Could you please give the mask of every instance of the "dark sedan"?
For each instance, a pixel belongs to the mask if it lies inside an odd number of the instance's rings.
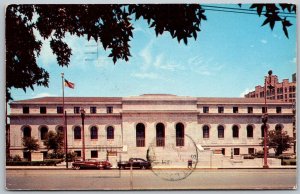
[[[72,163],[72,168],[77,170],[82,169],[110,169],[112,166],[110,162],[108,161],[99,161],[95,159],[88,159],[84,161],[77,161]]]
[[[151,168],[151,164],[150,162],[145,160],[141,158],[130,158],[129,161],[124,161],[118,162],[118,168],[121,169],[130,168],[132,164],[133,169],[134,168],[147,169]]]

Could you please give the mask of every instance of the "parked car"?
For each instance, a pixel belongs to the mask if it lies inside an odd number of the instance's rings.
[[[88,159],[84,161],[76,161],[72,163],[72,168],[77,170],[82,169],[89,169],[93,168],[98,169],[104,168],[102,169],[108,169],[112,167],[111,163],[108,161],[99,161],[95,159]]]
[[[117,163],[119,164],[117,164],[119,169],[131,168],[131,164],[133,168],[148,169],[152,168],[151,167],[151,163],[150,162],[145,160],[141,158],[131,158],[127,161],[122,161]]]

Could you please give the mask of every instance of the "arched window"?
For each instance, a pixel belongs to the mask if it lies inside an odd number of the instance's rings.
[[[233,138],[239,138],[239,127],[237,125],[233,125],[232,130],[232,134]]]
[[[156,145],[157,147],[161,147],[165,146],[165,127],[163,123],[158,123],[156,126]]]
[[[209,126],[208,125],[204,125],[203,128],[203,138],[209,138]]]
[[[96,126],[92,126],[90,129],[90,138],[93,139],[98,139],[98,128]]]
[[[31,137],[31,128],[27,126],[23,128],[23,137]]]
[[[45,140],[48,132],[48,128],[45,126],[44,126],[40,128],[40,136],[41,140]]]
[[[177,123],[176,126],[176,146],[184,146],[184,125],[181,123]]]
[[[253,138],[253,126],[252,125],[248,125],[247,128],[247,137],[249,138]]]
[[[81,139],[81,127],[77,126],[74,128],[74,139]]]
[[[282,124],[276,124],[275,129],[275,131],[282,131],[283,127]]]
[[[112,126],[108,126],[107,129],[107,139],[114,139],[114,128]]]
[[[145,125],[142,123],[138,123],[136,126],[136,146],[139,147],[145,147]]]
[[[218,127],[218,138],[224,138],[224,126],[220,125]]]
[[[62,126],[58,126],[57,129],[57,133],[64,134],[64,127]]]

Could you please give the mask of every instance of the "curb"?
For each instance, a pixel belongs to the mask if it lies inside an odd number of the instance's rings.
[[[261,169],[265,170],[280,169],[297,169],[297,167],[272,167],[265,169],[261,167],[239,167],[235,168],[229,167],[231,168],[197,168],[193,170],[236,170],[253,169]],[[62,167],[52,167],[54,168],[48,167],[43,168],[31,167],[24,167],[19,166],[21,167],[6,167],[6,170],[73,170],[71,167],[67,169],[68,168]],[[186,169],[184,168],[178,168],[174,167],[176,168],[157,168],[154,170],[173,170]],[[120,170],[117,168],[111,168],[111,170]]]

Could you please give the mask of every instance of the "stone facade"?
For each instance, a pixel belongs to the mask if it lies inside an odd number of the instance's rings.
[[[220,151],[226,156],[247,154],[261,150],[260,142],[262,138],[261,122],[262,110],[265,105],[263,99],[255,98],[200,98],[169,95],[149,95],[119,98],[91,97],[66,97],[64,109],[67,113],[67,124],[68,150],[75,151],[82,156],[82,119],[80,113],[74,109],[83,108],[85,112],[84,126],[85,150],[85,158],[108,159],[112,161],[134,157],[146,158],[146,154],[150,145],[159,147],[162,151],[167,144],[182,148],[187,147],[186,135],[192,138],[196,145],[205,149]],[[30,135],[40,140],[41,152],[47,151],[43,145],[43,130],[50,131],[56,131],[64,125],[63,115],[59,110],[62,106],[62,97],[45,97],[33,99],[10,102],[10,154],[23,156],[22,137],[26,134],[26,130],[30,131]],[[288,135],[293,136],[293,118],[292,103],[273,100],[269,100],[267,104],[269,117],[268,126],[271,130],[278,126],[283,130],[287,131]],[[75,139],[76,128],[81,130],[81,138]],[[92,133],[92,128],[97,131]],[[287,152],[293,152],[292,148]],[[113,152],[117,154],[108,154]]]

